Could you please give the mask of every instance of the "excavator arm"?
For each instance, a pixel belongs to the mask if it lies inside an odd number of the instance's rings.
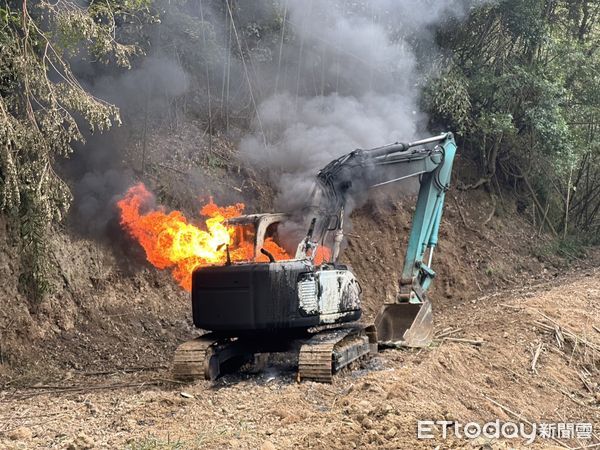
[[[433,251],[438,242],[438,235],[446,192],[449,188],[452,166],[456,151],[456,145],[452,133],[445,133],[438,136],[410,143],[398,143],[368,150],[356,150],[333,161],[320,171],[317,177],[321,190],[322,200],[328,217],[333,217],[334,226],[325,226],[321,232],[334,232],[333,261],[337,262],[343,234],[343,222],[344,210],[351,201],[371,189],[413,177],[420,176],[420,187],[402,272],[399,282],[400,289],[393,303],[384,304],[375,321],[380,343],[392,345],[425,346],[431,341],[433,334],[431,304],[427,296],[427,291],[435,274],[431,267]]]

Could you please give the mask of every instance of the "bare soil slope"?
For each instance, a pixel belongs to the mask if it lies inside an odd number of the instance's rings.
[[[5,390],[0,397],[0,448],[165,448],[169,449],[222,448],[402,448],[479,448],[521,448],[524,441],[472,441],[457,439],[426,441],[416,439],[416,421],[420,419],[469,421],[518,420],[515,414],[530,422],[589,422],[600,427],[599,355],[600,270],[582,269],[551,281],[523,288],[503,291],[436,308],[438,331],[458,330],[450,336],[483,341],[481,346],[441,339],[425,350],[386,350],[360,370],[340,374],[333,385],[294,381],[292,368],[277,363],[261,374],[228,375],[214,383],[204,382],[184,386],[167,382],[168,371],[108,374],[79,376],[47,386]],[[594,440],[554,442],[538,439],[532,448],[578,447],[598,441]],[[531,364],[537,348],[541,347],[534,371]]]
[[[35,309],[18,289],[19,265],[8,233],[0,234],[0,268],[4,281],[0,288],[3,304],[0,314],[0,382],[10,386],[52,380],[67,373],[105,369],[167,366],[177,345],[194,334],[188,294],[178,287],[167,272],[155,269],[146,262],[141,248],[119,233],[112,242],[91,240],[71,232],[58,230],[51,243],[56,265],[54,293]],[[530,226],[514,212],[501,214],[482,227],[493,206],[486,194],[477,192],[462,194],[451,192],[443,221],[439,246],[434,255],[434,268],[439,272],[430,295],[436,307],[469,299],[484,292],[558,274],[567,261],[553,256],[536,257],[533,253],[547,245],[543,235],[537,236]],[[401,270],[415,199],[406,197],[394,202],[379,200],[353,213],[353,225],[343,257],[354,269],[363,288],[364,319],[371,320],[383,302],[394,295]],[[507,210],[514,211],[514,205],[507,204]]]
[[[306,446],[342,448],[359,446],[414,448],[416,418],[486,418],[501,412],[482,393],[535,419],[564,417],[596,420],[597,367],[588,360],[596,355],[591,346],[578,344],[572,357],[570,343],[554,348],[553,324],[537,325],[534,310],[503,307],[503,303],[536,307],[591,341],[600,341],[593,326],[598,306],[598,272],[574,273],[572,263],[591,268],[599,260],[581,261],[578,256],[556,257],[547,239],[516,213],[515,201],[508,196],[493,203],[487,193],[449,191],[434,267],[438,272],[431,294],[439,330],[462,328],[451,336],[486,340],[481,348],[462,343],[443,342],[421,351],[387,351],[359,371],[342,375],[333,386],[294,383],[293,364],[277,363],[266,372],[226,377],[213,385],[178,386],[169,381],[171,359],[176,346],[196,333],[191,324],[189,296],[172,281],[170,275],[148,266],[139,248],[118,232],[103,241],[92,240],[68,229],[58,229],[50,243],[56,264],[54,293],[39,305],[32,305],[18,288],[19,266],[18,251],[7,232],[0,232],[0,297],[3,303],[0,312],[0,448],[95,448],[202,448],[257,447],[270,440],[278,447]],[[210,153],[198,152],[196,129],[168,134],[150,147],[168,146],[173,152],[148,152],[148,178],[158,180],[153,187],[162,203],[193,212],[199,196],[214,194],[217,202],[249,201],[248,212],[267,210],[274,194],[253,174],[244,173],[229,142],[216,141]],[[344,260],[352,265],[363,287],[365,320],[371,320],[385,299],[393,296],[402,265],[415,200],[408,197],[392,201],[379,199],[354,212]],[[540,352],[537,375],[528,368],[540,341],[546,344]],[[521,294],[508,289],[557,280]],[[189,178],[199,163],[207,167],[200,177]],[[203,154],[210,155],[209,161],[192,161]],[[180,397],[181,390],[189,391],[194,398]],[[586,393],[579,375],[586,379]],[[577,395],[570,400],[565,392]]]

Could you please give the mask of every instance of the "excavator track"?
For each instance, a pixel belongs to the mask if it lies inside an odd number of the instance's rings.
[[[268,352],[288,351],[293,342],[299,342],[300,346],[298,357],[298,380],[310,380],[331,383],[334,374],[355,361],[371,353],[377,353],[377,339],[372,327],[356,326],[348,326],[332,329],[315,330],[313,335],[308,339],[284,341],[274,348],[272,342],[266,344],[255,339],[221,337],[212,332],[181,344],[175,351],[173,369],[174,378],[181,381],[214,380],[222,373],[249,361],[258,354]]]
[[[193,381],[201,379],[214,380],[219,375],[218,367],[211,367],[211,357],[215,350],[219,342],[218,338],[208,334],[185,342],[176,349],[174,357],[173,370],[173,375],[175,379],[183,381]]]
[[[233,367],[238,367],[250,360],[257,351],[252,340],[224,337],[209,333],[195,339],[184,342],[175,351],[173,367],[173,375],[175,379],[182,381],[194,381],[204,379],[212,381],[219,377],[224,371],[229,370]]]
[[[297,381],[308,380],[331,383],[334,374],[354,361],[368,355],[371,351],[369,339],[364,329],[356,328],[345,328],[334,330],[321,331],[308,340],[300,349]]]

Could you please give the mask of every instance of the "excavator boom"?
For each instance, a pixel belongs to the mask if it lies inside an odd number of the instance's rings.
[[[411,143],[398,143],[367,150],[356,150],[333,161],[318,173],[318,178],[330,214],[339,217],[333,254],[337,257],[339,250],[343,211],[350,198],[370,189],[418,176],[420,177],[420,188],[402,272],[399,282],[399,292],[394,302],[384,304],[375,321],[380,344],[411,346],[427,346],[432,339],[433,329],[431,304],[427,296],[427,291],[435,274],[431,267],[433,251],[438,241],[438,235],[446,192],[449,188],[452,166],[456,151],[456,145],[452,133],[445,133],[440,135]]]

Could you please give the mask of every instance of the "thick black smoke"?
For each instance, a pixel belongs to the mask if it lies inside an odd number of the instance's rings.
[[[72,210],[72,218],[78,229],[95,236],[101,235],[115,225],[116,215],[116,202],[140,174],[143,168],[143,147],[154,127],[164,120],[170,110],[172,99],[182,95],[189,89],[189,76],[174,59],[165,56],[150,56],[145,58],[133,69],[116,73],[97,75],[93,64],[76,63],[76,69],[81,73],[84,84],[94,95],[119,107],[122,125],[103,133],[86,134],[86,141],[63,166],[73,183],[74,204]],[[133,157],[127,151],[136,153]],[[136,164],[131,167],[132,159]]]
[[[312,179],[316,172],[330,161],[357,148],[370,148],[398,141],[404,142],[428,135],[426,128],[427,118],[419,109],[419,100],[427,69],[436,56],[433,40],[434,26],[450,17],[461,17],[480,2],[451,0],[404,0],[328,1],[282,0],[288,31],[293,39],[283,40],[281,64],[276,64],[277,91],[259,103],[253,132],[242,140],[240,148],[242,157],[251,164],[269,168],[279,191],[277,206],[291,211],[303,205],[313,185]]]
[[[305,211],[316,202],[311,195],[315,188],[314,175],[331,161],[358,148],[367,149],[395,142],[407,142],[430,135],[427,129],[427,117],[419,108],[421,91],[438,55],[433,44],[435,27],[450,18],[461,18],[480,2],[452,0],[384,0],[323,2],[298,0],[284,0],[281,5],[290,39],[284,39],[269,79],[276,80],[272,94],[258,104],[254,126],[254,130],[242,139],[240,150],[242,156],[249,164],[268,169],[278,190],[276,209],[294,213]],[[368,168],[365,168],[365,176],[355,173],[353,193],[346,203],[346,216],[369,197]],[[297,242],[306,226],[307,214],[300,214],[296,223],[287,224],[281,235],[289,235],[288,241]],[[407,182],[398,188],[414,192],[415,183]]]
[[[290,212],[306,204],[316,171],[333,159],[356,148],[368,148],[396,141],[406,141],[425,134],[426,117],[419,109],[419,98],[428,59],[434,59],[433,29],[448,17],[460,17],[482,1],[472,0],[378,0],[344,1],[293,0],[238,2],[208,1],[162,2],[161,23],[150,30],[149,55],[136,59],[132,70],[109,73],[94,63],[76,62],[76,69],[83,82],[96,95],[121,107],[123,126],[103,135],[89,136],[87,142],[65,166],[75,185],[74,219],[87,231],[97,233],[113,219],[115,199],[141,174],[148,132],[156,129],[173,114],[173,99],[184,99],[186,104],[219,107],[221,115],[236,111],[253,116],[252,131],[241,138],[240,155],[246,164],[268,173],[277,189],[277,209]],[[183,114],[207,114],[202,108],[190,111]],[[151,149],[168,153],[173,149]]]

